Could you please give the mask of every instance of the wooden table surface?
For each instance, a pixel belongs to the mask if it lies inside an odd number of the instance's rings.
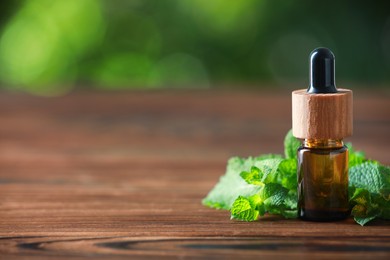
[[[290,91],[208,91],[171,91],[98,93],[78,92],[62,97],[48,98],[6,93],[0,93],[0,259],[24,258],[28,259],[63,258],[121,259],[131,256],[159,258],[183,257],[196,258],[228,258],[283,257],[351,258],[390,258],[390,221],[376,221],[363,228],[351,220],[331,223],[320,223],[286,220],[272,216],[250,223],[230,220],[230,212],[211,209],[201,206],[201,200],[224,173],[227,159],[232,156],[246,156],[267,153],[283,153],[283,137],[291,125],[291,110]],[[389,165],[390,129],[390,90],[381,89],[370,95],[367,91],[354,91],[354,136],[348,139],[359,149],[365,150],[368,156]]]

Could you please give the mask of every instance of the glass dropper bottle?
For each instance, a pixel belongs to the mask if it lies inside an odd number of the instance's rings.
[[[297,90],[292,93],[293,135],[302,141],[302,146],[297,150],[298,156],[298,215],[302,220],[323,221],[328,221],[344,219],[349,216],[348,197],[348,149],[343,143],[343,138],[352,135],[352,91],[347,89],[337,89],[335,83],[335,59],[333,54],[328,48],[317,48],[310,54],[310,84],[309,89]]]

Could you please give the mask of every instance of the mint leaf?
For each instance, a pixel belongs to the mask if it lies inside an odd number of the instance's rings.
[[[372,220],[376,218],[376,216],[371,216],[369,217],[354,217],[355,223],[356,221],[359,225],[363,226]]]
[[[297,218],[297,209],[296,211],[297,202],[296,195],[291,195],[294,193],[289,193],[289,190],[279,184],[275,183],[270,183],[265,185],[263,189],[260,193],[260,197],[265,201],[263,202],[265,210],[271,214],[276,214],[281,215],[287,218]]]
[[[381,194],[388,197],[388,192],[390,189],[390,169],[377,163],[373,162],[364,162],[364,163],[356,165],[350,168],[349,173],[349,185],[359,188],[366,188],[369,192]]]
[[[287,218],[295,218],[297,215],[296,206],[297,202],[296,199],[296,195],[290,194],[288,189],[277,183],[269,183],[264,185],[258,193],[248,197],[239,196],[234,202],[231,210],[231,214],[232,218],[248,221],[252,221],[257,220],[259,216],[263,216],[267,212],[274,214],[279,214],[284,216]]]
[[[232,218],[248,221],[257,220],[258,216],[263,216],[267,212],[282,215],[287,218],[297,218],[297,201],[296,190],[297,186],[296,169],[296,159],[290,159],[270,158],[272,159],[267,159],[256,161],[249,172],[245,171],[241,172],[240,175],[248,184],[252,184],[261,187],[259,192],[249,197],[239,196],[235,201],[231,209],[231,214]]]
[[[228,163],[225,175],[221,177],[219,181],[203,200],[202,203],[207,206],[220,209],[230,209],[233,203],[238,196],[248,197],[258,192],[261,188],[261,183],[268,182],[275,179],[279,164],[282,162],[281,156],[272,154],[264,156],[244,158],[234,157],[229,160]],[[254,171],[259,168],[259,174],[260,182],[256,183],[255,180],[255,172],[251,176],[252,167],[255,166]],[[239,173],[246,172],[248,173],[242,175],[246,178],[244,180]],[[248,181],[246,181],[247,177]],[[252,178],[252,180],[248,180]]]
[[[381,210],[380,216],[379,216],[380,218],[390,220],[390,201],[386,201],[382,200],[383,201],[379,201],[378,203]]]
[[[244,196],[239,196],[234,202],[232,206],[231,213],[231,218],[233,218],[248,221],[252,221],[257,220],[260,213],[258,209],[260,203],[260,199],[259,195],[256,194],[248,198],[242,197]]]
[[[374,199],[371,194],[367,189],[362,188],[358,188],[353,191],[352,197],[351,195],[350,199],[350,203],[352,207],[351,214],[354,218],[357,223],[363,226],[370,221],[381,215],[381,211],[378,204],[374,203]]]
[[[240,173],[240,176],[249,184],[257,185],[262,186],[264,185],[262,181],[261,180],[261,176],[262,178],[263,174],[264,173],[260,172],[260,169],[254,166],[252,166],[250,172],[244,171]]]
[[[367,205],[371,204],[371,196],[368,190],[361,188],[356,188],[354,192],[350,199],[350,201],[354,202],[356,205],[360,205],[365,207],[365,209]],[[362,212],[363,207],[362,209],[360,206],[357,210],[356,215],[362,216],[366,214]]]
[[[353,166],[349,172],[349,184],[351,189],[355,188],[350,198],[350,203],[352,208],[351,213],[354,217],[355,221],[361,225],[364,225],[373,219],[376,218],[390,219],[390,168],[379,164],[380,163],[369,161]]]
[[[285,157],[288,159],[292,159],[297,157],[297,150],[300,146],[301,144],[299,140],[293,136],[292,131],[293,130],[289,130],[284,140],[284,145]]]
[[[355,151],[351,143],[347,143],[346,146],[348,147],[349,163],[349,168],[353,168],[352,167],[363,163],[367,161],[367,160],[364,153],[360,151]]]
[[[247,197],[252,195],[258,192],[261,187],[255,185],[249,184],[243,179],[241,178],[240,173],[247,170],[259,159],[251,157],[245,159],[236,157],[232,157],[228,162],[226,171],[225,175],[222,176],[219,181],[203,200],[202,203],[207,206],[214,208],[223,209],[230,209],[233,203],[238,196],[242,196]]]
[[[286,218],[297,218],[298,216],[297,205],[298,201],[297,192],[296,190],[290,190],[286,197],[284,201],[284,207],[282,211],[281,210],[281,215],[282,215]]]
[[[284,201],[284,205],[287,206],[285,207],[294,210],[298,209],[297,208],[297,204],[298,200],[297,195],[297,191],[295,190],[290,190],[287,195]]]
[[[283,161],[283,159],[277,158],[273,158],[269,159],[265,159],[256,161],[249,172],[245,171],[241,172],[240,175],[248,184],[252,184],[262,186],[266,183],[274,182],[278,177],[277,175],[279,166]]]
[[[260,161],[266,159],[273,159],[277,158],[279,159],[283,159],[283,156],[279,154],[263,154],[265,155],[261,155],[255,158],[257,160],[255,161]]]
[[[278,168],[277,183],[279,183],[284,187],[290,190],[292,190],[296,191],[297,187],[297,159],[295,158],[293,159],[286,159],[284,160],[280,163]]]
[[[271,159],[266,159],[258,161],[257,160],[254,164],[260,171],[260,181],[263,183],[268,183],[276,181],[278,170],[278,168],[283,159],[279,158],[269,158]]]
[[[273,183],[271,183],[266,185],[260,194],[260,197],[263,197],[264,201],[263,201],[266,211],[273,214],[280,214],[283,207],[283,204],[286,197],[288,193],[288,190],[279,184]]]
[[[260,199],[265,202],[267,201],[266,205],[269,205],[280,206],[283,202],[288,193],[288,190],[279,184],[275,183],[270,183],[265,185],[263,189],[259,192]]]

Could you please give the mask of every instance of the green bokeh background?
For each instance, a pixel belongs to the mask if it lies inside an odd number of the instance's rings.
[[[299,1],[251,0],[126,0],[32,0],[26,1],[2,0],[0,6],[0,84],[2,88],[44,95],[55,95],[65,93],[72,89],[95,88],[110,90],[140,88],[195,88],[251,86],[257,88],[269,85],[285,86],[293,84],[306,86],[308,81],[308,56],[312,49],[322,46],[330,47],[336,56],[336,75],[339,86],[344,84],[360,86],[387,86],[390,82],[390,1],[317,1],[303,0]]]

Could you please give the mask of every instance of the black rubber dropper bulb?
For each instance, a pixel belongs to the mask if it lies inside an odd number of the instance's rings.
[[[337,89],[335,85],[335,57],[333,53],[329,49],[325,48],[317,48],[311,52],[310,57],[310,85],[307,91],[309,93],[337,93]]]

